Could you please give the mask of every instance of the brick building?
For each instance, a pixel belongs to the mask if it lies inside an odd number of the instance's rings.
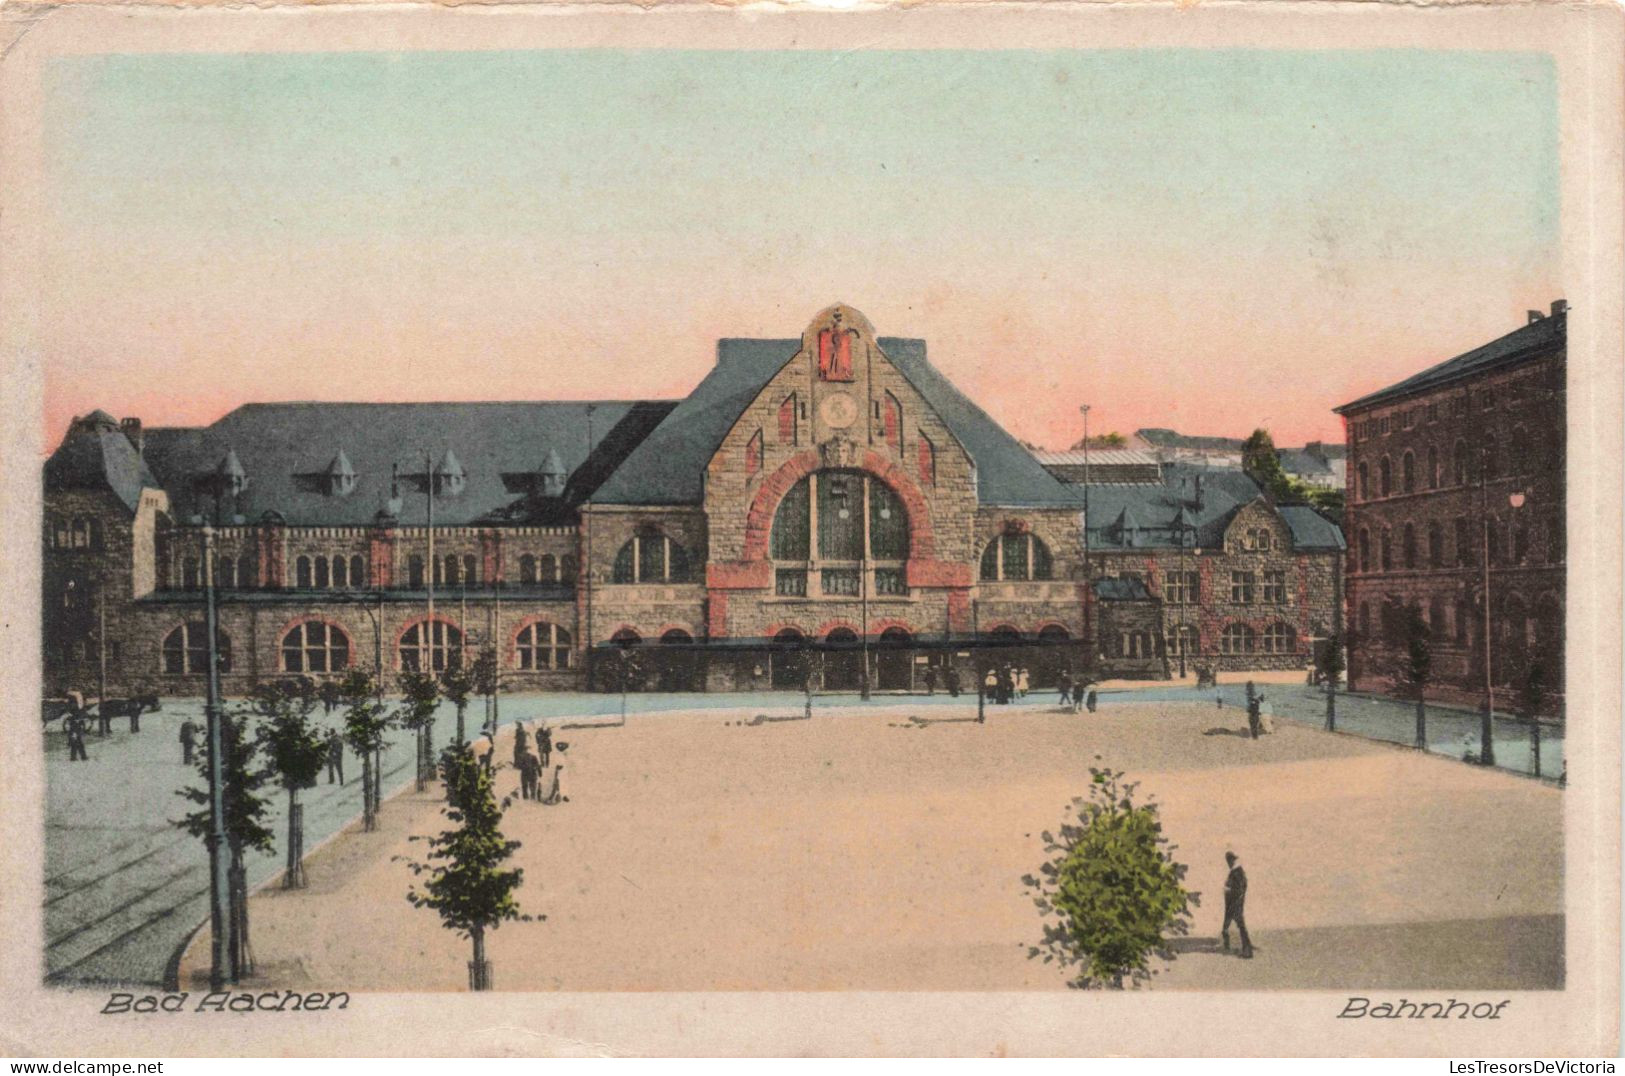
[[[686,398],[673,402],[244,405],[208,427],[149,429],[96,412],[77,420],[46,466],[45,634],[47,690],[127,693],[202,694],[206,660],[202,602],[204,529],[214,532],[225,691],[238,694],[260,679],[294,673],[323,676],[353,665],[385,672],[444,666],[487,644],[498,649],[506,691],[615,686],[624,672],[640,688],[727,690],[804,683],[829,690],[908,690],[950,664],[969,675],[978,646],[1014,648],[1038,681],[1103,655],[1106,673],[1164,676],[1182,647],[1231,667],[1301,666],[1332,616],[1343,541],[1338,529],[1306,508],[1273,506],[1241,472],[1152,471],[1155,480],[1080,487],[1060,480],[929,364],[923,340],[878,337],[860,312],[838,305],[821,313],[798,339],[719,341],[717,365]],[[1079,520],[1089,501],[1088,560]]]
[[[1347,599],[1351,633],[1349,683],[1359,689],[1389,691],[1402,658],[1404,612],[1415,609],[1429,627],[1438,695],[1475,703],[1486,697],[1486,659],[1493,685],[1508,689],[1537,662],[1551,691],[1561,693],[1564,649],[1566,395],[1566,303],[1557,300],[1548,313],[1530,311],[1528,324],[1494,341],[1335,409],[1345,420],[1349,458]],[[1492,631],[1484,638],[1486,580]]]

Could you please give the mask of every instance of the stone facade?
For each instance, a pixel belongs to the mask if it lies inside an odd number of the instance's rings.
[[[593,493],[618,464],[575,463],[577,498],[546,508],[547,524],[525,523],[510,509],[438,520],[433,530],[404,518],[400,476],[391,469],[379,512],[320,501],[329,522],[316,525],[274,502],[213,529],[220,629],[231,658],[221,677],[228,695],[290,672],[331,678],[346,665],[381,670],[387,682],[420,656],[431,602],[445,648],[437,664],[495,645],[506,690],[638,687],[670,690],[780,688],[909,690],[956,672],[968,691],[978,674],[977,646],[997,643],[1041,685],[1067,668],[1092,663],[1108,674],[1157,677],[1176,671],[1180,627],[1191,629],[1186,653],[1231,668],[1301,667],[1332,616],[1339,558],[1335,547],[1295,550],[1292,527],[1251,485],[1220,538],[1196,548],[1084,546],[1080,529],[1082,490],[1059,481],[923,365],[923,344],[912,368],[891,357],[862,313],[840,304],[823,312],[769,364],[695,466],[704,478],[690,503],[622,503]],[[266,454],[232,452],[213,475],[182,472],[148,440],[156,474],[142,478],[137,509],[107,489],[107,476],[60,463],[47,484],[47,680],[50,691],[94,688],[102,652],[81,596],[89,588],[105,603],[109,693],[201,694],[203,513],[171,511],[169,501],[204,482],[265,479]],[[77,422],[59,457],[82,460],[85,439],[110,437],[112,419],[99,413]],[[459,480],[506,466],[459,447]],[[1137,580],[1129,601],[1098,599],[1100,580]],[[1183,606],[1168,573],[1184,571],[1202,581]],[[1231,596],[1230,571],[1255,572],[1256,588]],[[95,519],[79,547],[70,522],[57,543],[58,520]],[[774,527],[797,535],[805,550],[787,555]],[[1014,475],[1009,497],[978,475]],[[326,458],[336,447],[318,442],[299,458]],[[1264,577],[1273,572],[1282,583],[1266,595]],[[361,477],[371,467],[352,443]]]
[[[1429,694],[1473,705],[1485,699],[1487,657],[1498,710],[1516,705],[1512,697],[1533,662],[1541,665],[1553,707],[1560,706],[1563,672],[1565,553],[1566,310],[1560,301],[1545,318],[1533,312],[1526,328],[1488,345],[1497,355],[1453,377],[1448,364],[1415,388],[1408,382],[1344,407],[1349,454],[1347,604],[1351,633],[1349,683],[1359,690],[1401,692],[1396,680],[1405,661],[1404,612],[1414,609],[1428,627],[1434,668]],[[1487,648],[1484,631],[1486,581],[1493,629]]]

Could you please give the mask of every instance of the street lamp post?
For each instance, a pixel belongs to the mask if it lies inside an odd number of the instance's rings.
[[[205,713],[209,760],[208,771],[210,834],[207,844],[209,854],[211,946],[210,990],[218,991],[223,986],[228,958],[228,942],[225,919],[229,898],[226,852],[222,725],[217,603],[214,574],[214,528],[204,524],[202,534],[208,666]]]
[[[1086,645],[1091,653],[1095,648],[1095,627],[1093,617],[1094,608],[1089,538],[1090,516],[1089,507],[1090,467],[1088,417],[1091,407],[1087,403],[1079,407],[1083,422],[1083,447],[1084,457],[1082,522],[1081,531],[1085,590],[1084,621]]]

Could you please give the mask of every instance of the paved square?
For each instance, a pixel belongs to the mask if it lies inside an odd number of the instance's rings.
[[[1162,804],[1166,829],[1203,900],[1184,952],[1154,983],[1154,988],[1552,988],[1562,985],[1562,791],[1531,780],[1286,723],[1258,742],[1241,735],[1242,713],[1189,703],[1126,702],[1074,717],[1036,702],[990,710],[985,726],[948,707],[896,708],[819,712],[813,720],[749,723],[750,711],[713,710],[632,716],[626,728],[564,729],[566,803],[551,807],[516,800],[503,825],[526,872],[519,904],[547,921],[503,926],[489,942],[499,990],[964,990],[1061,989],[1062,974],[1025,956],[1041,925],[1019,878],[1043,861],[1041,831],[1059,824],[1096,759],[1125,771]],[[437,796],[406,793],[389,803],[376,834],[351,829],[311,857],[307,891],[264,890],[252,903],[253,940],[261,971],[254,985],[380,990],[465,990],[468,945],[406,902],[408,837],[442,828]],[[1223,852],[1238,850],[1250,876],[1248,917],[1259,955],[1249,962],[1212,951],[1222,912]],[[184,989],[207,958],[201,936],[181,967]],[[505,767],[498,787],[516,791],[517,773]]]

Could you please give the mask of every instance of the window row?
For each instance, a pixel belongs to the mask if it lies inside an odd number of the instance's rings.
[[[1150,631],[1138,630],[1119,631],[1109,636],[1106,641],[1108,656],[1120,658],[1193,657],[1200,654],[1200,640],[1197,628],[1189,624],[1171,628],[1166,635],[1160,638]],[[1292,654],[1297,652],[1297,637],[1295,629],[1288,623],[1276,622],[1267,625],[1261,630],[1244,623],[1225,624],[1220,633],[1220,653],[1224,655]]]
[[[77,549],[101,549],[103,544],[101,521],[93,517],[69,517],[52,516],[47,518],[46,533],[51,548],[62,550]]]
[[[1483,643],[1482,608],[1464,596],[1452,600],[1436,597],[1430,600],[1425,610],[1419,605],[1406,606],[1394,601],[1379,602],[1374,618],[1370,602],[1359,603],[1355,627],[1357,638],[1398,650],[1408,645],[1412,631],[1419,627],[1436,646],[1453,644],[1476,655]],[[1492,646],[1506,656],[1552,651],[1562,643],[1563,611],[1557,598],[1545,597],[1531,605],[1515,594],[1500,602],[1493,620]]]
[[[1047,545],[1032,533],[1002,534],[986,546],[980,562],[980,580],[985,581],[1008,581],[1051,580],[1053,572],[1052,557]]]
[[[1386,415],[1354,423],[1353,431],[1356,441],[1363,441],[1399,430],[1410,430],[1421,424],[1436,422],[1442,417],[1464,417],[1471,413],[1493,410],[1500,404],[1517,404],[1527,397],[1544,394],[1561,386],[1549,380],[1543,385],[1534,377],[1523,377],[1501,385],[1485,385],[1445,400],[1412,406]]]
[[[1504,445],[1494,433],[1485,433],[1474,446],[1459,438],[1452,446],[1448,461],[1437,446],[1429,446],[1421,459],[1409,449],[1400,456],[1397,465],[1392,457],[1385,455],[1373,466],[1364,460],[1357,465],[1354,481],[1356,499],[1364,500],[1445,487],[1471,485],[1483,480],[1493,481],[1500,478],[1560,468],[1563,460],[1563,431],[1558,428],[1532,438],[1522,426],[1514,429]]]
[[[365,588],[370,585],[366,558],[359,554],[347,556],[300,555],[294,561],[293,584],[297,589],[334,589]],[[518,557],[518,584],[574,583],[577,568],[576,557],[569,555],[557,558],[550,554],[535,556],[527,554]],[[437,586],[478,586],[481,577],[479,561],[473,554],[455,554],[435,558],[435,582]],[[216,586],[226,589],[248,589],[258,586],[254,560],[247,554],[237,557],[223,556],[216,560]],[[187,555],[180,561],[180,584],[183,589],[200,589],[204,582],[201,573],[201,558]],[[425,557],[414,554],[407,558],[405,584],[408,589],[425,589],[427,573]]]
[[[1230,604],[1285,604],[1288,599],[1286,572],[1282,570],[1268,570],[1260,573],[1249,571],[1231,571],[1230,576],[1229,599]]]
[[[339,673],[351,667],[355,658],[351,639],[341,627],[323,621],[309,620],[292,625],[279,642],[280,671],[297,674]],[[401,636],[396,655],[398,670],[440,672],[462,665],[466,643],[459,627],[439,620],[430,625],[423,621],[409,626]],[[524,626],[517,635],[508,666],[521,671],[563,670],[573,666],[572,636],[567,628],[540,620]],[[165,638],[161,647],[162,669],[168,675],[204,675],[207,671],[207,629],[202,621],[194,621],[176,627]],[[231,638],[223,631],[218,633],[221,673],[230,673],[232,666]]]
[[[1479,566],[1481,551],[1487,550],[1490,565],[1524,565],[1534,563],[1533,546],[1539,530],[1544,530],[1542,562],[1556,565],[1565,559],[1562,517],[1550,513],[1538,521],[1515,517],[1510,523],[1493,517],[1487,521],[1461,516],[1453,519],[1448,529],[1440,522],[1429,523],[1422,534],[1412,522],[1403,524],[1396,535],[1392,528],[1382,528],[1373,540],[1371,529],[1360,527],[1355,539],[1356,563],[1360,572]]]

